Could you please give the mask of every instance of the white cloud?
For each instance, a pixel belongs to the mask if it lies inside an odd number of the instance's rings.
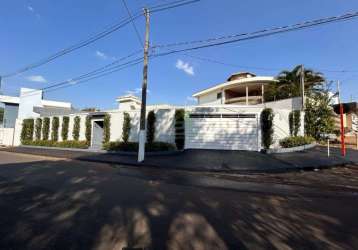
[[[176,64],[176,68],[183,71],[187,74],[193,76],[195,75],[193,66],[192,66],[187,62],[181,61],[183,60],[178,59]]]
[[[108,59],[108,56],[104,53],[100,51],[96,51],[95,54],[98,58],[105,60]]]
[[[189,102],[197,102],[197,99],[193,97],[189,96],[185,99]]]
[[[78,84],[77,83],[77,81],[72,79],[68,79],[67,82],[72,85]]]
[[[31,6],[27,6],[27,8],[30,12],[34,12],[34,8]]]
[[[129,90],[125,92],[126,94],[133,95],[138,95],[142,93],[142,88],[136,88],[133,90]],[[149,94],[150,92],[151,91],[147,89],[147,93]]]
[[[43,83],[47,83],[47,81],[43,76],[39,75],[32,75],[34,76],[30,76],[26,77],[27,80],[32,82]]]

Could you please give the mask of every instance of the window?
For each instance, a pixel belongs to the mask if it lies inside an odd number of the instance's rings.
[[[220,93],[217,93],[217,100],[221,99],[222,97],[222,92],[218,92]]]

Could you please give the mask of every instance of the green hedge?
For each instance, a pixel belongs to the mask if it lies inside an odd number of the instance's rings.
[[[137,152],[138,150],[138,143],[136,142],[129,142],[125,143],[120,141],[115,141],[117,142],[110,142],[106,143],[103,145],[103,149],[110,151],[118,151],[133,152]],[[175,151],[176,149],[175,145],[169,143],[163,142],[154,142],[150,144],[146,143],[145,150],[148,152],[170,151]]]
[[[315,140],[315,139],[311,137],[305,136],[295,136],[291,137],[288,137],[281,140],[280,141],[280,146],[284,148],[289,148],[301,146],[311,144],[316,141]]]
[[[153,144],[155,137],[155,130],[156,116],[154,111],[150,111],[148,114],[147,121],[147,141],[149,144]]]
[[[104,132],[103,139],[103,143],[108,143],[110,140],[110,132],[111,122],[111,118],[110,114],[106,114],[104,118],[103,125],[103,134]]]
[[[41,134],[42,124],[42,120],[41,118],[37,118],[36,120],[35,127],[35,139],[37,140],[41,140]]]
[[[59,129],[59,118],[57,117],[53,117],[52,121],[52,125],[51,140],[56,141],[58,141]]]
[[[269,149],[273,142],[273,135],[274,131],[273,126],[273,121],[274,117],[273,110],[269,108],[267,108],[263,110],[261,114],[261,119],[262,139],[262,143],[265,149]]]
[[[77,116],[74,118],[74,122],[72,134],[74,140],[77,141],[79,140],[80,126],[80,122],[81,120],[79,116]]]
[[[182,150],[184,148],[185,140],[185,110],[183,109],[179,109],[175,111],[175,139],[176,147],[180,150]]]
[[[33,140],[34,126],[34,119],[24,119],[22,125],[21,135],[20,137],[21,141],[32,140]]]
[[[46,117],[43,119],[42,134],[42,139],[44,140],[48,140],[49,138],[49,134],[50,122],[50,118]]]
[[[68,139],[69,122],[69,118],[68,116],[64,116],[62,120],[62,127],[61,132],[62,140],[65,141]]]
[[[92,128],[91,121],[91,117],[89,116],[86,117],[85,126],[85,137],[87,142],[90,143],[91,141],[91,132]]]
[[[128,143],[129,137],[130,137],[131,123],[131,119],[129,114],[125,112],[124,115],[123,125],[122,130],[122,139],[124,143]]]
[[[23,141],[22,144],[25,145],[38,146],[51,147],[70,148],[74,148],[87,149],[88,147],[88,145],[86,141],[63,141],[59,142],[57,141],[41,140],[37,141],[33,141],[27,140],[29,141]]]

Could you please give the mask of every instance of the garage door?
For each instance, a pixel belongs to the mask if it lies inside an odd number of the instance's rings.
[[[258,121],[257,114],[209,114],[191,113],[186,122],[186,148],[201,149],[212,149],[235,150],[248,150],[257,151],[259,150],[258,129]]]

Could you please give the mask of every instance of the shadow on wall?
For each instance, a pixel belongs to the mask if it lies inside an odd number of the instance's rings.
[[[343,220],[337,220],[332,207],[328,205],[318,208],[313,205],[308,205],[297,197],[280,197],[236,192],[165,184],[155,180],[149,181],[145,179],[120,176],[116,170],[108,167],[70,161],[58,162],[43,161],[23,164],[2,165],[0,183],[0,234],[0,249],[94,249],[98,250],[117,249],[124,247],[145,247],[149,249],[263,249],[273,248],[287,249],[300,247],[310,249],[351,249],[354,243],[357,244],[357,234],[348,230],[354,226],[348,217],[342,216]]]

